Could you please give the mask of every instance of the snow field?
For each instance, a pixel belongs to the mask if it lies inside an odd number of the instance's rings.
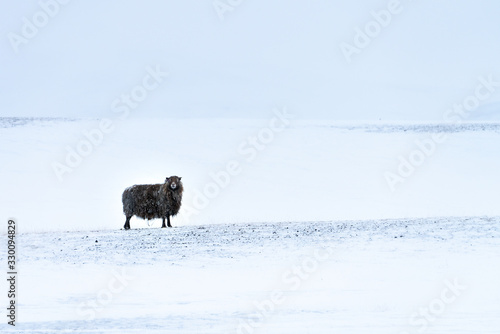
[[[15,218],[19,229],[19,294],[18,333],[55,333],[74,330],[79,333],[332,333],[419,333],[494,332],[498,327],[498,218],[499,160],[492,152],[498,151],[498,125],[494,123],[464,123],[457,128],[446,124],[388,123],[352,124],[290,119],[290,124],[279,123],[271,110],[268,119],[256,120],[118,120],[87,154],[60,181],[53,167],[54,162],[65,163],[70,147],[77,151],[87,132],[100,127],[99,120],[42,119],[38,120],[1,119],[2,159],[0,170],[2,216]],[[121,192],[132,184],[160,182],[173,173],[183,177],[185,192],[181,213],[172,219],[174,229],[160,229],[160,220],[148,222],[133,218],[131,231],[120,230],[124,222],[121,205]],[[399,163],[419,149],[426,158],[392,190],[385,177],[387,172],[398,173]],[[432,148],[419,146],[435,133],[445,133],[448,139]],[[281,131],[272,131],[273,126],[286,125]]]
[[[19,330],[43,329],[49,334],[64,329],[96,333],[122,332],[167,333],[302,333],[306,331],[317,333],[416,333],[492,332],[499,325],[497,316],[500,297],[496,284],[500,274],[497,269],[499,228],[498,219],[484,218],[444,218],[370,221],[241,224],[179,227],[171,229],[147,228],[125,231],[56,232],[23,234],[19,236],[22,264],[20,268]]]
[[[160,183],[169,175],[183,176],[185,191],[181,213],[172,220],[175,226],[226,223],[300,221],[317,221],[411,217],[500,215],[496,199],[500,183],[497,173],[500,162],[492,152],[498,151],[498,126],[494,123],[463,124],[458,132],[447,124],[341,124],[324,121],[301,121],[290,118],[290,124],[276,122],[276,127],[287,126],[281,131],[271,131],[271,124],[276,115],[270,110],[268,120],[139,120],[115,121],[113,130],[102,138],[102,142],[59,180],[53,164],[66,164],[68,147],[76,150],[77,145],[86,138],[83,133],[99,127],[99,121],[49,121],[1,129],[0,136],[5,144],[2,153],[0,181],[6,191],[0,194],[3,216],[17,218],[22,231],[113,229],[122,228],[124,221],[121,204],[121,195],[124,189],[134,184]],[[446,131],[447,140],[424,153],[417,143],[427,141],[437,131]],[[389,172],[399,177],[400,169],[407,170],[409,165],[411,171],[392,187],[386,178]],[[425,157],[423,162],[410,166],[414,151]],[[146,222],[132,218],[132,227],[148,226]]]

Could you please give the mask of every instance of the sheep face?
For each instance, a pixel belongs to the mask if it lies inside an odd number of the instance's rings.
[[[165,183],[166,183],[168,188],[174,191],[177,189],[178,189],[181,184],[181,177],[173,176],[166,178]]]

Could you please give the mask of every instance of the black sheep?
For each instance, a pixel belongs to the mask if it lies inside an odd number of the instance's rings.
[[[172,176],[166,178],[165,183],[161,184],[143,185],[135,185],[125,189],[122,196],[123,210],[126,217],[126,221],[124,227],[126,230],[130,229],[130,220],[133,215],[141,218],[150,220],[151,219],[162,218],[163,221],[162,228],[166,228],[165,219],[167,219],[167,226],[172,227],[170,223],[170,216],[175,216],[178,212],[180,208],[182,199],[183,187],[181,181],[181,177]]]

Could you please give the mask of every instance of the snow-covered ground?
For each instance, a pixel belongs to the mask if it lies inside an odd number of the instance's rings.
[[[55,333],[65,331],[79,333],[393,333],[497,333],[500,326],[500,301],[498,259],[500,255],[500,218],[488,218],[411,219],[328,222],[275,223],[186,226],[169,229],[147,228],[134,230],[28,233],[19,236],[20,257],[19,280],[19,322],[15,333]],[[2,331],[15,332],[2,325]]]
[[[270,113],[268,119],[126,119],[110,118],[109,125],[101,120],[4,118],[0,120],[1,159],[0,176],[1,219],[15,218],[18,225],[19,276],[18,325],[15,330],[1,323],[1,331],[52,333],[67,331],[78,333],[337,333],[498,333],[500,302],[498,259],[500,211],[498,204],[500,124],[492,122],[451,124],[443,123],[346,123],[295,119],[281,109]],[[162,182],[167,175],[182,175],[185,189],[182,212],[172,220],[174,229],[160,229],[160,220],[148,222],[133,217],[130,231],[120,230],[124,222],[121,206],[121,192],[132,184]],[[1,280],[0,291],[7,291],[7,281]]]
[[[120,196],[126,187],[135,184],[163,182],[166,176],[175,175],[183,177],[185,192],[181,214],[172,220],[175,226],[231,223],[401,218],[415,217],[500,215],[498,199],[500,161],[496,153],[500,148],[500,123],[426,124],[406,123],[392,124],[344,124],[331,121],[309,121],[297,120],[290,116],[281,121],[270,109],[268,120],[240,120],[129,119],[124,121],[110,117],[111,130],[99,137],[99,120],[32,120],[26,124],[12,119],[3,119],[0,134],[2,145],[0,171],[2,216],[17,218],[22,232],[60,230],[119,229],[124,223]],[[146,222],[132,218],[132,227],[145,227]],[[293,110],[281,111],[278,116],[293,114]],[[448,136],[436,143],[432,136]],[[84,133],[91,133],[94,139],[88,140]],[[79,151],[87,155],[78,158]]]

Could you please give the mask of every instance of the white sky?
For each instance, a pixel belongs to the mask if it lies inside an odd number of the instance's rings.
[[[479,77],[492,75],[500,80],[500,2],[492,0],[444,1],[400,0],[401,10],[370,44],[347,62],[339,48],[342,42],[353,44],[356,26],[363,29],[373,18],[369,12],[386,9],[390,1],[288,0],[244,0],[220,20],[211,0],[154,0],[72,1],[60,7],[57,14],[15,53],[9,39],[9,33],[22,34],[23,16],[31,20],[41,9],[38,1],[0,1],[0,116],[112,117],[111,102],[141,83],[148,66],[159,66],[170,73],[167,79],[133,110],[134,116],[189,117],[267,117],[273,107],[286,106],[301,118],[412,120],[440,120],[445,110],[474,92]],[[483,103],[490,109],[500,101],[500,91]],[[45,3],[56,0],[41,0]]]

